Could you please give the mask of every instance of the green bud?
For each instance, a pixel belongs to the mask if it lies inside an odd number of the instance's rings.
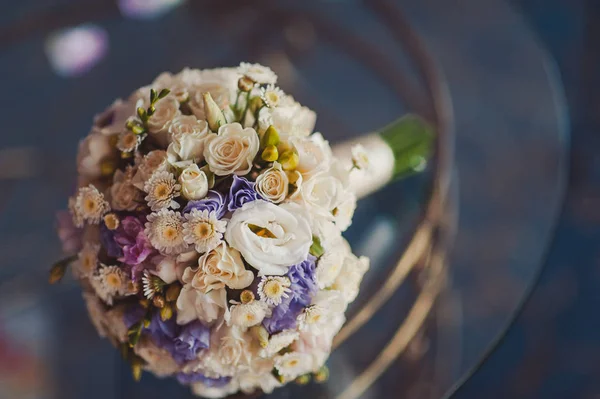
[[[209,127],[213,131],[218,131],[219,127],[226,123],[225,117],[219,107],[215,102],[209,92],[202,93],[204,103],[204,107]]]
[[[134,134],[139,135],[145,133],[146,129],[142,126],[138,125],[135,125],[131,130]]]
[[[162,321],[166,321],[172,318],[173,316],[173,310],[171,305],[170,304],[166,304],[160,311],[160,316]]]
[[[272,162],[277,161],[279,155],[278,152],[277,147],[274,145],[268,145],[263,151],[261,155],[261,157],[264,161],[268,162]]]
[[[306,375],[302,375],[296,378],[295,382],[299,385],[307,385],[311,380],[311,375],[309,374],[304,374]]]
[[[142,107],[138,107],[137,110],[137,114],[139,118],[143,121],[147,121],[148,117],[146,110]]]
[[[170,90],[168,89],[162,89],[158,95],[158,99],[161,99],[167,96],[170,92]]]
[[[263,100],[259,96],[255,96],[250,99],[249,108],[252,113],[256,113],[258,110],[259,109],[264,106],[264,104]]]
[[[329,378],[330,373],[328,367],[324,365],[314,374],[315,381],[318,383],[322,383],[326,382]]]
[[[249,78],[245,76],[238,80],[238,89],[243,92],[247,92],[251,91],[255,84],[256,83]]]
[[[58,263],[51,268],[49,278],[49,282],[50,284],[54,284],[62,280],[66,272],[67,266],[66,264]]]
[[[152,104],[157,101],[158,97],[156,90],[152,89],[150,91],[150,100]]]
[[[133,377],[136,382],[139,382],[141,379],[143,371],[142,366],[142,362],[134,359],[131,363],[132,373]]]
[[[297,153],[293,150],[287,150],[280,154],[278,161],[282,166],[283,169],[287,171],[288,170],[294,170],[298,165],[299,161],[299,157]]]
[[[272,146],[276,146],[280,143],[280,138],[278,132],[274,126],[270,125],[268,129],[267,129],[262,137],[261,141],[261,145],[264,149],[264,147]]]
[[[258,339],[259,343],[262,348],[266,348],[268,344],[269,338],[269,334],[265,327],[261,325],[253,326],[250,330],[253,335]]]
[[[319,257],[325,252],[323,248],[320,240],[318,236],[313,236],[313,241],[311,246],[308,252],[314,256]]]

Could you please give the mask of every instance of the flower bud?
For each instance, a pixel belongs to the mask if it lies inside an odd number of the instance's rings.
[[[209,126],[212,131],[218,131],[219,127],[227,123],[225,118],[221,110],[214,100],[209,92],[202,93],[204,104],[204,108]]]
[[[173,316],[173,310],[171,306],[172,305],[167,304],[162,308],[160,312],[160,316],[162,321],[166,321],[172,318]]]
[[[100,163],[100,167],[101,175],[106,177],[108,176],[112,176],[114,173],[116,169],[116,165],[114,161],[110,160],[105,160]]]
[[[255,113],[262,107],[263,107],[264,103],[262,99],[260,97],[256,96],[257,97],[252,97],[250,100],[249,107],[250,111],[254,114]]]
[[[174,284],[170,285],[166,292],[165,297],[165,299],[169,302],[175,302],[178,298],[182,288],[179,284]]]
[[[296,378],[295,382],[299,385],[307,385],[311,380],[311,375],[309,374],[304,374],[306,375],[302,375]]]
[[[261,142],[261,147],[276,146],[280,143],[280,138],[278,132],[274,126],[270,125],[268,129],[267,129],[262,137]]]
[[[324,365],[314,374],[315,381],[318,383],[322,383],[327,381],[329,378],[329,371],[328,367]]]
[[[243,290],[240,296],[240,299],[243,304],[251,303],[250,302],[254,301],[255,297],[254,293],[252,291],[248,290]]]
[[[137,359],[133,359],[131,363],[132,373],[133,377],[136,382],[139,382],[141,379],[143,371],[142,367],[142,363],[141,361]]]
[[[118,217],[115,213],[108,213],[108,214],[104,216],[104,223],[107,228],[112,231],[116,230],[119,227],[120,221]]]
[[[163,296],[159,295],[155,295],[152,300],[154,306],[158,308],[163,309],[165,306],[165,299]]]
[[[299,161],[299,157],[297,153],[293,150],[285,150],[279,157],[278,162],[283,166],[281,167],[285,170],[294,170],[298,165]]]
[[[260,345],[262,348],[266,348],[268,344],[269,338],[269,334],[265,327],[261,325],[256,325],[258,326],[251,327],[250,331],[258,340]]]
[[[255,84],[255,82],[251,79],[246,76],[244,76],[238,80],[238,89],[244,92],[248,92],[251,91]]]
[[[50,271],[49,282],[50,284],[54,284],[60,281],[64,276],[67,268],[67,264],[63,263],[58,263],[54,265]]]
[[[273,162],[277,160],[279,156],[278,152],[277,147],[273,145],[268,145],[263,151],[260,158],[267,162]]]

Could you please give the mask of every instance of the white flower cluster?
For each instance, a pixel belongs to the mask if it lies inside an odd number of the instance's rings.
[[[100,334],[126,349],[136,376],[142,368],[161,376],[173,376],[202,396],[221,397],[234,392],[270,391],[287,382],[321,370],[329,355],[333,339],[345,321],[344,310],[357,296],[361,280],[368,267],[368,259],[355,257],[341,233],[350,226],[357,199],[349,187],[349,171],[332,156],[331,148],[321,134],[312,132],[317,115],[275,86],[278,77],[268,67],[244,63],[238,68],[199,70],[186,69],[175,75],[163,73],[149,86],[136,90],[127,101],[119,100],[95,120],[91,133],[81,142],[78,156],[79,188],[68,204],[73,218],[73,234],[64,237],[81,237],[75,258],[75,274],[82,282],[90,315]],[[367,159],[357,151],[353,167],[365,167]]]

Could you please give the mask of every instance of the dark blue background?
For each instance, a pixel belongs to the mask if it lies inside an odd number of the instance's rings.
[[[523,13],[558,63],[563,80],[571,114],[571,155],[569,186],[560,221],[539,281],[530,299],[498,347],[466,383],[457,389],[453,397],[458,399],[485,398],[578,398],[587,399],[600,398],[600,319],[598,315],[600,307],[600,145],[600,97],[597,92],[600,87],[600,1],[546,0],[512,1]]]

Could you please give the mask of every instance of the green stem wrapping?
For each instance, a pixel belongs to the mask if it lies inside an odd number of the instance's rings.
[[[435,137],[435,133],[433,127],[421,118],[415,115],[407,115],[383,128],[379,133],[381,137],[389,146],[393,150],[395,161],[393,173],[393,179],[403,178],[422,171],[431,155],[433,151],[433,146]]]

